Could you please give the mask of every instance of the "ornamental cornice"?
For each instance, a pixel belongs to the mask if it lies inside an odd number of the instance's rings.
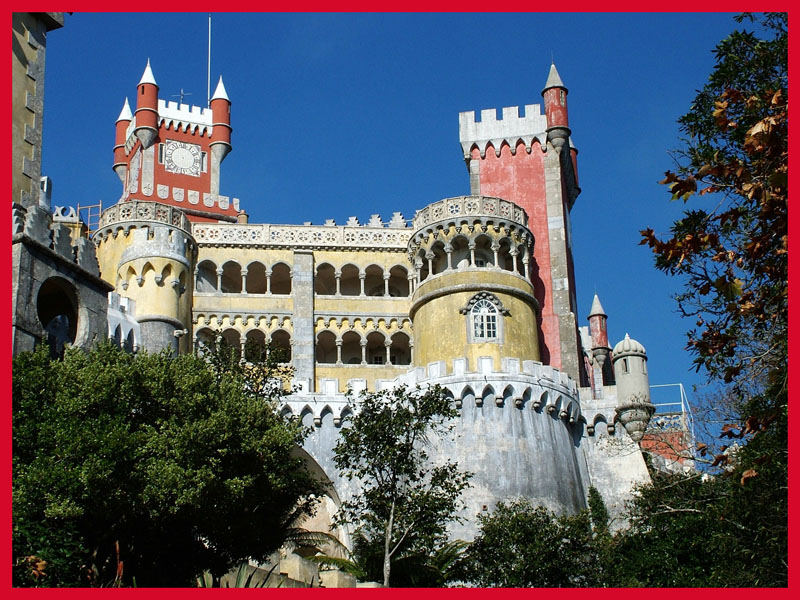
[[[411,232],[410,228],[375,227],[365,226],[326,226],[250,224],[192,223],[192,232],[199,245],[207,247],[235,247],[239,246],[285,248],[359,250],[405,252]]]

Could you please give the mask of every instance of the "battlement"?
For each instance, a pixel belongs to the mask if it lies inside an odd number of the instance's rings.
[[[485,109],[480,111],[480,120],[476,121],[475,111],[467,111],[459,113],[459,137],[465,158],[469,158],[472,148],[476,146],[481,153],[481,157],[485,157],[486,149],[491,142],[498,157],[503,141],[508,144],[513,154],[519,141],[524,142],[527,153],[531,151],[531,146],[534,139],[538,140],[543,150],[546,149],[547,136],[546,132],[548,127],[546,116],[542,114],[540,104],[531,104],[524,107],[525,116],[520,116],[520,107],[503,107],[502,112],[502,117],[498,120],[495,109]]]
[[[187,104],[181,104],[177,102],[168,102],[159,98],[158,101],[158,115],[162,120],[183,121],[200,125],[210,125],[214,122],[211,117],[211,109]]]
[[[38,206],[32,206],[26,209],[17,208],[16,204],[12,210],[12,235],[16,236],[20,234],[52,251],[66,261],[74,264],[95,277],[99,277],[99,271],[95,247],[86,237],[80,237],[73,243],[70,226],[65,223],[76,222],[62,215],[65,211],[69,216],[69,210],[60,209],[58,218],[54,219],[50,212]]]
[[[454,359],[452,372],[447,374],[444,361],[431,363],[424,367],[415,368],[394,379],[375,381],[377,390],[389,390],[404,385],[412,389],[418,385],[422,387],[437,384],[447,389],[454,400],[456,408],[461,408],[466,396],[473,397],[477,407],[489,402],[499,407],[545,411],[572,424],[584,421],[576,384],[567,374],[536,361],[522,361],[512,358],[503,359],[501,369],[496,371],[491,357],[481,357],[473,372],[469,370],[467,358]],[[308,392],[308,381],[292,380],[295,392],[285,398],[282,408],[283,414],[297,416],[309,413],[317,427],[322,426],[325,414],[329,412],[336,427],[346,412],[357,412],[357,405],[346,395],[339,392],[339,378],[321,379],[319,392]],[[366,388],[366,381],[362,379],[349,379],[346,386],[356,399]]]

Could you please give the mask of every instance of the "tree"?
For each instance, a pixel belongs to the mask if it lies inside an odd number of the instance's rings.
[[[698,451],[721,471],[706,481],[677,477],[654,480],[653,488],[643,490],[633,506],[634,534],[663,546],[661,556],[680,556],[704,567],[695,573],[692,564],[669,585],[787,585],[788,371],[788,121],[787,14],[769,13],[757,17],[744,13],[736,21],[758,22],[762,37],[745,30],[735,31],[716,46],[716,63],[707,83],[698,93],[689,112],[680,119],[681,130],[687,136],[685,149],[677,153],[678,172],[667,171],[663,183],[669,186],[673,198],[696,204],[672,225],[671,237],[661,240],[652,229],[642,230],[643,242],[654,250],[657,268],[684,279],[684,290],[676,296],[681,314],[696,320],[696,328],[688,332],[688,345],[698,369],[704,368],[713,382],[722,382],[722,401],[735,417],[719,434],[727,444],[716,450],[703,442]],[[660,583],[640,570],[649,586]]]
[[[500,502],[491,514],[479,516],[480,531],[459,562],[457,573],[465,582],[482,587],[582,587],[603,585],[599,546],[596,541],[590,511],[585,510],[573,515],[558,516],[541,506],[536,506],[527,499],[522,498],[506,503]],[[607,512],[600,499],[600,506],[594,505],[599,514]]]
[[[188,586],[206,569],[217,577],[248,558],[263,560],[283,543],[284,535],[298,517],[311,513],[320,487],[294,452],[305,436],[300,426],[281,419],[274,406],[282,387],[275,383],[273,365],[241,365],[236,361],[209,361],[193,355],[129,354],[106,342],[87,353],[70,349],[61,362],[49,360],[45,347],[13,358],[13,545],[15,561],[14,580],[15,585],[66,586],[107,585]]]
[[[468,485],[470,474],[461,472],[454,462],[432,465],[426,448],[430,436],[445,436],[453,429],[449,421],[459,414],[441,387],[410,391],[404,387],[361,395],[356,415],[349,418],[334,449],[334,461],[343,477],[358,484],[359,492],[341,505],[338,523],[352,525],[368,546],[381,542],[382,581],[386,587],[390,586],[392,565],[403,554],[424,553],[430,556],[445,541],[447,523],[458,518],[454,515],[460,507],[460,494]]]
[[[770,36],[763,40],[750,31],[735,31],[715,47],[716,64],[705,87],[699,91],[690,111],[679,120],[682,132],[687,136],[685,149],[677,153],[678,172],[667,171],[663,183],[669,186],[673,198],[687,202],[695,195],[704,196],[705,206],[685,211],[684,217],[673,224],[670,238],[661,240],[652,229],[642,230],[642,243],[651,246],[656,256],[656,268],[685,279],[684,291],[676,297],[682,315],[696,319],[696,328],[688,332],[688,348],[694,353],[696,366],[727,382],[754,382],[763,390],[766,374],[782,368],[787,356],[788,311],[787,258],[788,236],[788,121],[787,14],[773,13],[762,16],[760,25]],[[741,15],[737,21],[754,20],[751,15]]]

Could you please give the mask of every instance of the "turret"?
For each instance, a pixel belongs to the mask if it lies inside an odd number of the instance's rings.
[[[127,131],[132,119],[132,115],[128,99],[126,98],[122,109],[116,123],[116,130],[114,152],[114,163],[112,167],[124,185],[127,172],[127,160],[125,148]]]
[[[459,138],[469,174],[470,194],[503,198],[522,208],[531,218],[527,226],[537,241],[531,257],[530,277],[536,299],[541,309],[537,318],[538,344],[541,362],[559,368],[578,381],[585,381],[586,373],[579,342],[574,270],[571,245],[571,227],[568,215],[580,191],[576,183],[573,154],[559,151],[568,143],[570,134],[566,105],[566,89],[553,65],[543,93],[545,105],[531,104],[520,107],[503,107],[501,117],[496,109],[481,110],[478,117],[473,110],[459,114]]]
[[[102,214],[93,237],[99,261],[100,276],[113,286],[116,293],[135,302],[136,316],[140,333],[139,346],[149,352],[158,352],[166,348],[176,353],[191,351],[192,306],[193,275],[197,260],[197,244],[192,235],[190,223],[181,210],[153,202],[133,200],[107,208]]]
[[[646,366],[647,358],[645,349],[638,341],[631,339],[627,333],[624,339],[614,347],[612,357],[617,388],[617,403],[616,412],[620,421],[632,439],[638,443],[642,438],[655,408],[650,402],[649,379]]]
[[[608,343],[607,322],[607,316],[600,302],[599,297],[595,294],[588,318],[592,346],[591,348],[592,354],[595,364],[592,369],[592,379],[591,384],[596,394],[604,384],[611,384],[611,373],[606,371],[606,362],[611,350]]]
[[[547,120],[547,133],[548,139],[559,152],[569,138],[570,132],[568,119],[567,96],[568,91],[561,80],[555,65],[551,64],[549,75],[542,93],[544,99],[545,113]]]
[[[215,91],[210,101],[210,105],[212,113],[212,132],[210,145],[212,162],[211,167],[211,193],[219,194],[219,166],[231,149],[231,141],[230,110],[231,103],[228,97],[221,76]]]
[[[135,114],[136,125],[134,132],[144,148],[149,148],[156,139],[158,132],[158,86],[153,75],[148,58],[145,70],[137,87],[137,106]]]
[[[414,219],[415,232],[409,240],[408,253],[416,272],[416,284],[409,313],[415,330],[437,334],[421,336],[414,353],[414,365],[423,367],[434,362],[444,362],[450,373],[456,363],[467,359],[467,369],[479,370],[479,363],[488,362],[495,371],[500,370],[504,359],[540,361],[537,331],[538,306],[530,280],[530,252],[534,238],[527,226],[527,216],[519,206],[498,198],[479,196],[465,196],[441,200],[418,211]]]

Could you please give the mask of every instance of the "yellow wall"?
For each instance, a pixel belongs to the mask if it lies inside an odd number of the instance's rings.
[[[496,370],[500,370],[502,357],[517,358],[521,360],[539,360],[536,314],[533,302],[533,289],[525,279],[504,271],[484,268],[473,268],[455,272],[451,271],[428,279],[421,284],[414,295],[413,320],[415,331],[425,333],[418,336],[415,348],[415,365],[424,366],[431,362],[445,360],[448,372],[452,372],[452,358],[468,357],[468,370],[475,370],[479,356],[493,356]],[[459,312],[479,290],[494,293],[511,314],[502,317],[503,323],[502,343],[492,342],[469,343],[467,334],[468,316]],[[503,289],[513,288],[529,298],[523,299]],[[444,295],[435,298],[437,291],[443,291]]]

